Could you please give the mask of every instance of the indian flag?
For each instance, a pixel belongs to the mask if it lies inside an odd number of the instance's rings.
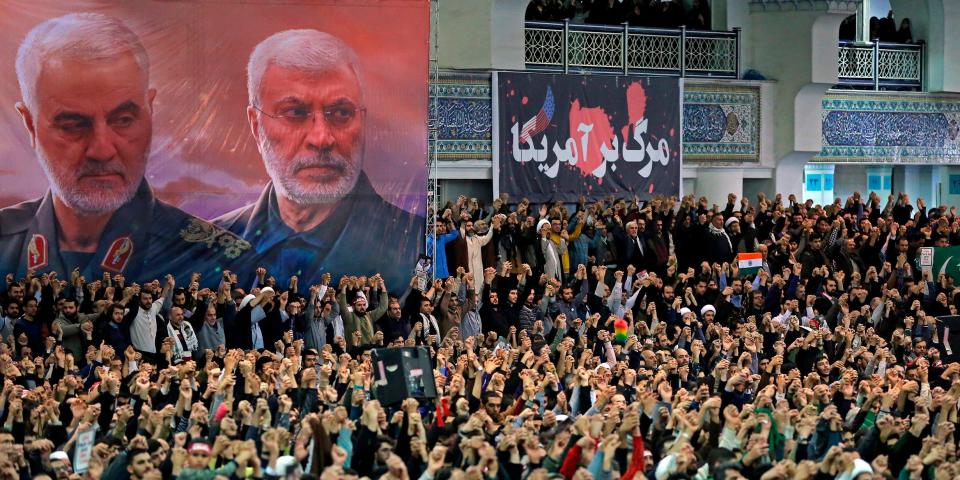
[[[757,273],[762,266],[762,255],[758,252],[753,253],[739,253],[737,256],[739,271],[740,276],[752,275]]]

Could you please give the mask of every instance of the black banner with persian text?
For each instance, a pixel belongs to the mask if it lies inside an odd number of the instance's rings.
[[[497,160],[495,164],[495,194],[507,193],[515,198],[524,197],[534,202],[555,201],[575,202],[581,195],[591,199],[612,195],[648,198],[657,195],[678,195],[681,183],[681,88],[679,78],[517,73],[498,73],[496,79]]]

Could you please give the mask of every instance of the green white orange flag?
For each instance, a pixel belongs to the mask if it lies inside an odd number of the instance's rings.
[[[752,253],[739,253],[737,256],[739,270],[739,274],[742,276],[756,274],[762,266],[762,257],[761,253],[756,252]]]

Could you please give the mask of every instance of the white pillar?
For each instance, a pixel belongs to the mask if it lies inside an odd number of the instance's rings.
[[[699,168],[697,171],[697,176],[695,180],[695,189],[691,192],[683,192],[706,197],[711,205],[715,203],[722,208],[725,206],[728,193],[734,193],[740,198],[743,192],[743,177],[742,172],[736,169],[724,168]]]
[[[868,6],[870,0],[863,0],[857,9],[857,23],[856,42],[865,43],[871,41],[869,37],[869,18],[870,18]]]
[[[775,180],[775,193],[780,193],[786,196],[792,193],[798,195],[803,194],[804,167],[810,160],[814,154],[813,152],[794,152],[779,160],[777,166]]]

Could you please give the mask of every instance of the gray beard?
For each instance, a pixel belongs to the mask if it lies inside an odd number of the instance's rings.
[[[137,177],[137,181],[131,181],[121,190],[98,188],[93,193],[84,191],[76,184],[77,180],[85,174],[97,172],[106,172],[129,173],[123,171],[122,167],[98,166],[93,162],[86,161],[78,171],[69,173],[75,177],[68,179],[57,176],[51,162],[42,149],[37,148],[36,152],[41,166],[49,181],[49,185],[52,193],[70,208],[87,215],[96,215],[114,212],[132,199],[135,195],[143,176],[142,170]]]
[[[280,155],[268,139],[261,124],[259,128],[261,140],[258,145],[266,169],[273,182],[274,187],[281,196],[299,205],[330,204],[338,202],[352,190],[356,183],[362,170],[363,144],[363,137],[359,138],[355,158],[349,160],[338,155],[320,153],[309,156],[299,156],[293,160],[291,164],[282,171],[279,160]],[[317,185],[305,185],[294,177],[298,169],[317,163],[330,164],[336,165],[342,168],[343,174],[333,186]]]

